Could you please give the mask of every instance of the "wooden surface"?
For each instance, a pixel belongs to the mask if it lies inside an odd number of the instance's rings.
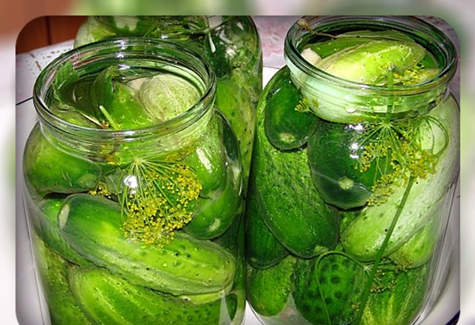
[[[16,54],[24,53],[35,49],[62,42],[74,38],[80,25],[83,23],[86,18],[85,16],[43,16],[34,19],[27,23],[21,30],[18,35],[16,45]]]

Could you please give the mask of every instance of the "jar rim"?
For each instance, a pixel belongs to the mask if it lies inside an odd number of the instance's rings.
[[[74,48],[62,54],[49,63],[40,73],[35,82],[33,93],[34,105],[41,122],[63,133],[80,134],[86,137],[91,136],[100,137],[105,140],[122,138],[129,139],[142,137],[148,134],[161,135],[166,135],[174,132],[178,132],[197,121],[210,110],[213,105],[215,97],[215,75],[209,63],[198,53],[171,41],[144,37],[115,37],[90,43]],[[141,128],[115,130],[111,129],[92,128],[71,123],[62,119],[51,111],[46,100],[46,96],[60,66],[69,61],[75,64],[93,64],[94,53],[99,50],[111,55],[114,61],[126,63],[128,59],[147,55],[148,60],[161,61],[167,60],[179,66],[187,68],[195,73],[202,83],[203,89],[197,102],[187,110],[168,120]],[[134,53],[138,56],[130,57],[129,53]],[[136,52],[127,52],[129,49]]]
[[[326,81],[349,89],[369,91],[376,91],[380,94],[395,94],[399,93],[408,94],[416,94],[426,92],[434,88],[450,82],[454,76],[457,69],[457,51],[451,39],[437,28],[424,20],[415,16],[359,16],[343,15],[341,16],[303,16],[290,27],[285,38],[284,49],[285,60],[290,62],[303,72]],[[335,76],[327,72],[322,70],[304,59],[299,50],[299,46],[303,36],[307,35],[313,31],[318,31],[324,27],[333,26],[340,26],[345,24],[360,25],[367,28],[370,26],[387,27],[399,27],[409,34],[413,36],[417,34],[417,38],[426,38],[430,39],[432,45],[437,46],[437,50],[444,55],[445,63],[440,72],[428,80],[421,83],[408,85],[397,85],[390,88],[384,85],[370,85],[349,80]],[[302,26],[301,22],[307,22],[306,26]]]

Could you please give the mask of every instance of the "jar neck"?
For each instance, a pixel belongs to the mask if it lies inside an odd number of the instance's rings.
[[[457,65],[457,54],[454,46],[450,39],[439,30],[422,20],[412,17],[397,17],[331,16],[329,17],[304,17],[291,27],[286,38],[284,48],[285,59],[291,74],[291,79],[301,91],[311,110],[321,117],[334,122],[360,122],[372,119],[379,115],[389,113],[395,118],[418,115],[427,112],[447,97],[449,93],[448,86],[456,71]],[[336,35],[343,32],[368,29],[381,30],[397,30],[406,34],[432,54],[440,68],[439,73],[423,83],[407,85],[379,86],[369,85],[346,80],[330,74],[312,64],[302,56],[303,47],[316,38],[316,35],[324,35],[329,34]]]
[[[99,160],[107,160],[114,156],[131,157],[139,153],[143,155],[168,155],[176,151],[185,150],[202,136],[212,115],[215,96],[215,77],[208,64],[196,54],[178,45],[161,40],[140,38],[122,38],[92,43],[70,51],[57,58],[42,71],[34,86],[34,103],[43,133],[47,138],[65,150]],[[61,66],[68,62],[72,62],[74,68],[80,77],[97,74],[104,69],[114,65],[139,69],[141,71],[152,71],[156,69],[161,72],[172,73],[189,81],[199,90],[200,97],[194,105],[184,112],[171,119],[142,128],[122,130],[84,127],[67,121],[55,114],[51,108],[51,87]]]

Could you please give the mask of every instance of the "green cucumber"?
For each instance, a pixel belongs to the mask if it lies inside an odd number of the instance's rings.
[[[307,153],[313,181],[325,201],[341,209],[349,209],[364,206],[371,195],[373,185],[381,176],[390,170],[389,159],[378,159],[372,162],[370,167],[364,172],[360,171],[360,160],[364,150],[364,146],[360,140],[363,129],[362,125],[332,123],[320,119],[316,132],[309,138]]]
[[[44,295],[47,303],[52,325],[59,325],[76,324],[87,325],[92,324],[88,319],[79,306],[69,287],[68,271],[70,267],[67,261],[54,252],[39,238],[35,236],[34,240],[34,247],[37,258],[38,275],[40,279]]]
[[[247,202],[246,214],[245,219],[247,223],[246,228],[246,260],[252,267],[262,269],[268,268],[277,264],[290,253],[285,249],[273,235],[265,224],[262,215],[263,211],[260,210],[254,193],[252,193],[253,189],[251,186],[249,192],[249,196]]]
[[[337,252],[327,252],[317,258],[306,260],[299,260],[295,269],[294,281],[295,285],[294,298],[297,309],[305,319],[315,325],[352,324],[355,317],[359,300],[368,281],[368,277],[365,269],[362,265],[347,257]]]
[[[315,131],[319,119],[309,111],[298,111],[298,106],[302,104],[303,97],[290,79],[290,73],[289,68],[285,67],[278,71],[272,90],[268,92],[266,99],[264,128],[265,127],[267,138],[272,145],[281,150],[289,150],[299,148],[306,144],[309,138]]]
[[[26,144],[24,163],[24,171],[27,185],[40,195],[45,195],[52,192],[61,193],[76,193],[86,191],[96,187],[101,177],[102,173],[101,169],[98,164],[84,158],[67,153],[52,143],[44,136],[39,126],[40,125],[36,125],[30,134]]]
[[[401,73],[408,69],[412,68],[424,58],[426,54],[425,48],[414,42],[405,42],[398,40],[375,40],[370,42],[352,46],[330,55],[325,58],[318,61],[316,66],[326,72],[340,78],[347,80],[370,85],[377,85],[386,84],[390,72],[395,71]]]
[[[274,316],[283,311],[286,305],[293,288],[292,279],[292,275],[296,258],[292,256],[288,256],[277,264],[267,269],[258,269],[248,266],[248,300],[250,305],[256,313],[262,316]]]
[[[434,252],[439,241],[439,220],[436,218],[432,218],[428,224],[414,234],[412,238],[411,238],[395,251],[391,254],[388,257],[402,269],[418,267],[430,260]]]
[[[375,40],[397,40],[413,42],[411,38],[405,34],[395,30],[384,30],[380,31],[364,30],[357,30],[343,33],[336,35],[335,38],[322,42],[310,43],[303,48],[309,48],[318,54],[322,59],[329,55],[349,47],[369,42]]]
[[[421,267],[404,271],[385,270],[380,272],[377,276],[377,280],[366,304],[360,324],[363,325],[401,325],[412,324],[418,314],[424,303],[427,292],[430,268],[426,264]]]
[[[240,181],[237,183],[230,171],[224,188],[215,198],[199,198],[199,206],[192,218],[191,222],[186,225],[183,230],[194,237],[200,239],[212,239],[220,236],[230,227],[234,219],[242,214],[243,206],[243,201]]]
[[[80,265],[86,265],[91,263],[85,259],[76,251],[69,244],[60,233],[60,230],[58,224],[58,214],[64,201],[64,198],[46,198],[38,203],[37,208],[35,208],[36,214],[39,222],[39,226],[37,230],[37,233],[52,250],[70,262]]]
[[[459,110],[453,97],[449,97],[429,113],[430,117],[438,121],[439,126],[425,126],[420,131],[419,140],[423,149],[439,151],[446,147],[440,154],[435,169],[435,173],[429,173],[423,178],[417,179],[411,189],[393,232],[385,249],[383,256],[388,256],[410,239],[415,233],[427,225],[431,219],[443,220],[448,212],[444,209],[445,197],[453,183],[458,172],[459,150]],[[393,192],[384,203],[378,205],[366,206],[341,234],[341,242],[347,252],[361,260],[368,261],[375,258],[386,236],[386,232],[389,228],[397,211],[406,190],[406,182],[401,181],[391,186]]]
[[[234,256],[218,245],[209,241],[202,241],[194,239],[183,233],[175,232],[176,237],[168,244],[160,247],[153,245],[145,245],[125,238],[122,229],[124,218],[119,204],[103,197],[84,194],[78,194],[67,197],[59,213],[58,220],[61,232],[68,242],[82,255],[96,264],[107,268],[112,272],[123,276],[134,283],[176,295],[183,294],[195,294],[215,292],[227,288],[233,279],[236,268],[236,264]]]
[[[265,88],[258,106],[258,117],[252,171],[251,186],[253,186],[255,198],[260,210],[264,212],[262,216],[267,227],[282,245],[291,252],[298,256],[306,258],[314,256],[335,246],[338,238],[339,221],[340,217],[337,210],[327,205],[323,200],[313,184],[308,164],[307,154],[305,150],[287,151],[278,150],[268,142],[264,128],[264,113],[267,102],[268,94],[273,91],[274,87],[281,75],[277,73],[269,82]]]
[[[222,126],[224,122],[220,115],[213,115],[202,138],[200,139],[192,153],[185,158],[184,163],[190,166],[201,183],[202,189],[200,193],[200,197],[207,198],[213,198],[217,195],[216,192],[223,189],[226,182],[227,177],[225,149],[222,142]]]
[[[196,304],[143,287],[132,284],[122,277],[114,275],[102,268],[74,268],[69,273],[71,289],[74,293],[79,304],[94,324],[101,324],[105,325],[114,324],[122,325],[149,324],[173,325],[177,324],[184,325],[210,325],[227,324],[230,318],[228,314],[226,303],[216,300],[212,302],[201,304]]]

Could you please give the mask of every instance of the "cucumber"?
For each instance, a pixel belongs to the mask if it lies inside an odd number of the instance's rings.
[[[423,149],[440,150],[446,143],[448,136],[448,145],[438,157],[435,173],[429,173],[423,178],[419,178],[413,185],[394,230],[385,249],[383,256],[388,256],[410,239],[415,233],[427,225],[431,219],[444,220],[448,212],[444,207],[445,203],[445,197],[453,183],[458,172],[459,160],[459,110],[453,97],[449,97],[430,112],[429,116],[435,118],[442,127],[425,127],[420,130],[420,141]],[[391,185],[394,191],[389,197],[387,202],[377,205],[365,207],[358,216],[348,226],[341,234],[341,242],[347,252],[360,260],[367,261],[375,258],[386,236],[386,231],[390,226],[406,189],[406,183],[400,180],[399,184]]]
[[[111,272],[125,277],[134,283],[176,295],[185,294],[195,294],[216,292],[228,287],[233,279],[236,268],[236,264],[234,256],[218,245],[209,241],[202,241],[194,239],[184,233],[175,232],[176,236],[170,243],[160,247],[153,245],[145,245],[125,238],[121,228],[124,220],[120,207],[117,203],[102,197],[83,194],[68,196],[59,213],[58,220],[61,232],[71,246],[87,259],[100,266],[108,268]]]
[[[265,224],[262,215],[263,211],[260,210],[256,200],[255,194],[252,193],[252,186],[249,190],[250,194],[247,203],[246,214],[245,219],[247,223],[246,228],[246,260],[248,264],[255,268],[263,269],[268,268],[277,264],[284,258],[290,254],[279,242],[273,235]]]
[[[183,230],[194,237],[200,239],[212,239],[220,236],[230,227],[234,219],[242,214],[243,206],[243,200],[240,182],[236,182],[230,170],[223,190],[214,198],[199,198],[199,206],[192,218],[191,222],[186,225]]]
[[[102,268],[74,268],[69,273],[71,288],[79,304],[94,324],[102,324],[106,325],[113,324],[121,325],[150,324],[173,325],[177,324],[184,325],[201,325],[225,324],[224,319],[227,313],[226,304],[219,300],[203,304],[194,304],[175,297],[132,284],[122,277],[114,275]],[[224,316],[221,316],[222,311]]]
[[[83,192],[96,187],[101,177],[102,173],[101,169],[98,164],[84,158],[67,153],[52,143],[44,136],[38,124],[37,124],[31,132],[26,144],[24,162],[23,167],[27,185],[41,196],[51,193],[74,193]]]
[[[37,208],[34,208],[37,216],[35,217],[39,219],[39,226],[36,233],[42,238],[48,247],[67,260],[78,265],[86,265],[91,263],[89,262],[73,249],[60,233],[57,217],[65,198],[46,198],[38,203]]]
[[[227,177],[225,149],[222,142],[222,127],[223,119],[218,115],[213,115],[207,126],[208,129],[203,133],[206,135],[201,138],[193,152],[185,158],[184,163],[190,166],[193,170],[201,183],[202,189],[200,193],[200,197],[207,198],[213,198],[218,195],[219,191],[223,189],[226,182]]]
[[[430,260],[434,252],[439,241],[439,227],[440,221],[435,218],[430,220],[428,224],[414,234],[411,238],[395,251],[391,254],[388,257],[400,267],[404,269],[418,267]]]
[[[307,150],[309,163],[314,184],[326,202],[342,209],[350,209],[364,206],[372,193],[372,186],[381,176],[390,171],[389,159],[376,159],[371,163],[371,167],[364,172],[360,171],[360,160],[363,153],[364,147],[360,140],[363,129],[362,125],[335,123],[320,120],[316,132],[310,137]]]
[[[284,67],[278,71],[272,90],[268,92],[266,99],[264,128],[265,127],[267,138],[272,145],[281,150],[289,150],[301,147],[307,143],[308,139],[316,130],[318,119],[315,115],[307,111],[306,112],[297,110],[298,105],[302,103],[303,97],[290,79],[290,72],[288,68]]]
[[[317,67],[330,74],[343,79],[369,85],[381,85],[387,83],[389,73],[393,70],[397,72],[401,73],[408,69],[412,68],[424,58],[426,54],[425,48],[414,42],[404,42],[400,40],[375,40],[370,42],[356,45],[349,47],[330,55],[316,63]]]
[[[36,237],[33,239],[35,252],[37,257],[38,275],[40,279],[44,295],[47,303],[52,325],[60,325],[75,324],[88,325],[92,324],[83,312],[77,303],[69,286],[68,271],[70,267],[67,261],[51,250],[47,246],[40,238]]]
[[[248,300],[253,310],[261,316],[275,316],[284,310],[293,288],[292,275],[296,258],[292,256],[288,256],[277,264],[267,269],[258,269],[248,266]]]
[[[379,273],[377,280],[377,284],[370,295],[362,316],[361,325],[399,325],[412,324],[423,305],[427,293],[430,268],[425,263],[423,266],[403,272],[387,270]]]
[[[324,58],[329,55],[349,47],[369,42],[375,40],[387,39],[391,40],[414,41],[408,36],[398,31],[394,30],[373,31],[371,30],[360,30],[356,31],[352,31],[339,34],[335,36],[335,38],[322,42],[311,43],[303,47],[305,48],[309,48],[315,52],[321,57]]]
[[[287,151],[278,150],[268,142],[264,128],[264,113],[267,102],[268,94],[273,91],[275,84],[282,75],[277,73],[270,81],[265,88],[258,106],[258,117],[252,171],[251,186],[253,186],[255,198],[260,210],[264,212],[262,216],[266,225],[281,244],[291,252],[298,256],[306,258],[314,256],[335,246],[338,238],[339,220],[339,212],[325,203],[314,186],[312,181],[308,164],[307,154],[305,150]]]
[[[294,279],[295,290],[293,294],[296,306],[301,315],[312,324],[319,325],[324,324],[328,325],[337,324],[352,324],[356,314],[358,303],[362,295],[364,288],[368,281],[368,277],[363,266],[349,258],[336,252],[329,252],[328,254],[324,254],[317,258],[306,260],[299,260],[295,268]]]

